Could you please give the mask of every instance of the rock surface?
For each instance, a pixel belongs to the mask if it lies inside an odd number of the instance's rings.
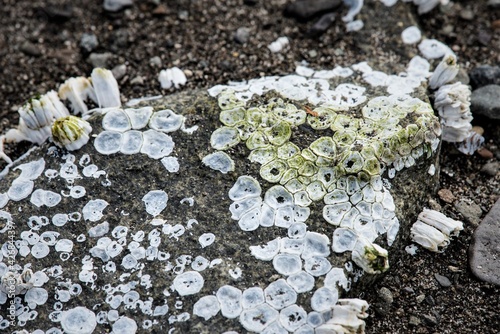
[[[471,245],[469,251],[469,262],[470,268],[474,275],[483,281],[495,284],[500,286],[500,200],[496,202],[496,203],[480,224],[474,233]]]
[[[500,119],[500,101],[497,96],[500,96],[500,85],[487,85],[477,89],[472,92],[471,101],[471,111],[475,114],[482,115],[492,119],[496,120]]]
[[[493,84],[497,85],[500,84],[500,67],[498,66],[483,65],[475,68],[469,73],[470,82],[473,88],[476,89],[484,86]]]

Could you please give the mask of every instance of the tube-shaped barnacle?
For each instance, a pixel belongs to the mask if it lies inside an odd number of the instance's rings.
[[[364,319],[368,317],[368,313],[365,312],[369,309],[369,305],[367,301],[360,299],[351,298],[347,299],[339,299],[337,304],[341,305],[346,306],[353,311],[355,311],[358,318]]]
[[[92,85],[96,96],[98,106],[102,108],[121,107],[120,94],[118,84],[111,71],[103,68],[95,68],[91,74]]]
[[[432,75],[429,80],[429,87],[432,89],[436,89],[451,81],[455,78],[459,71],[459,65],[458,67],[456,56],[452,54],[446,54],[443,58],[434,71]]]
[[[429,225],[434,227],[443,233],[448,236],[454,236],[458,235],[461,230],[463,230],[463,223],[452,219],[437,211],[424,208],[422,212],[419,215],[417,219]]]
[[[412,240],[427,249],[434,252],[441,252],[448,246],[449,242],[449,237],[434,227],[427,224],[421,221],[417,220],[413,225],[411,229],[411,236]]]
[[[332,138],[330,137],[322,137],[311,143],[310,148],[316,155],[330,159],[334,159],[336,155],[336,145]]]
[[[277,146],[283,145],[285,143],[290,139],[291,135],[291,129],[289,123],[288,123],[284,121],[280,121],[272,126],[272,127],[265,130],[265,133],[270,143]]]
[[[71,108],[74,114],[85,114],[88,112],[88,108],[84,101],[89,97],[96,101],[95,93],[91,83],[87,78],[81,77],[67,79],[60,87],[58,92],[59,96],[62,100],[70,100]]]
[[[53,140],[57,145],[65,148],[70,151],[76,150],[80,148],[87,143],[89,139],[89,135],[92,130],[92,128],[88,122],[78,117],[72,116],[68,116],[66,117],[57,119],[52,126],[52,136]]]
[[[43,107],[46,112],[50,111],[53,116],[53,119],[57,119],[62,117],[69,116],[69,112],[65,105],[61,101],[57,93],[53,90],[41,96],[41,102]]]
[[[376,244],[372,243],[367,239],[363,237],[359,236],[355,246],[352,252],[352,260],[360,267],[369,274],[378,274],[386,271],[389,267],[388,256],[388,251]]]

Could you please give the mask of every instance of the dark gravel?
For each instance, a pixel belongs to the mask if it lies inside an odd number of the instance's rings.
[[[325,32],[312,39],[308,33],[324,12],[306,22],[300,22],[282,14],[289,1],[280,0],[174,1],[137,1],[133,6],[115,13],[104,12],[101,1],[55,1],[2,0],[0,14],[0,133],[18,123],[17,108],[35,94],[57,88],[58,84],[71,76],[88,75],[93,67],[89,59],[104,59],[109,69],[126,64],[126,72],[119,81],[123,98],[162,94],[157,78],[160,69],[175,66],[190,71],[186,89],[206,87],[214,84],[269,75],[285,74],[294,71],[297,61],[307,60],[314,68],[348,65],[363,57],[363,45],[357,46],[356,34],[346,34],[339,14]],[[500,330],[499,303],[500,288],[477,280],[468,269],[467,252],[475,225],[465,221],[465,229],[443,254],[436,254],[420,249],[415,257],[402,253],[389,272],[374,288],[360,295],[373,305],[367,323],[367,333],[496,333]],[[446,42],[458,53],[460,66],[467,72],[481,65],[497,66],[500,61],[500,36],[498,26],[500,11],[487,6],[487,0],[475,1],[459,1],[444,8],[437,8],[420,18],[424,35]],[[458,154],[452,145],[443,144],[440,189],[448,189],[455,199],[450,202],[430,193],[428,206],[441,211],[454,219],[465,219],[455,207],[458,202],[472,203],[481,209],[480,218],[484,217],[499,197],[499,174],[480,172],[485,164],[495,162],[500,158],[499,123],[476,117],[474,124],[483,127],[488,155],[463,156]],[[272,55],[265,46],[284,34],[292,40],[286,52]],[[249,29],[249,36],[242,44],[234,41],[235,34],[242,26]],[[438,283],[436,275],[446,276],[452,285],[445,288]],[[16,149],[9,147],[7,152],[14,156],[26,149],[27,145],[21,145]],[[396,63],[399,59],[396,51],[380,55]],[[386,36],[376,36],[375,44],[391,50],[384,42]],[[82,43],[90,35],[95,35],[96,41]],[[386,288],[391,292],[392,303],[388,303]],[[354,54],[343,51],[347,49],[359,51]]]

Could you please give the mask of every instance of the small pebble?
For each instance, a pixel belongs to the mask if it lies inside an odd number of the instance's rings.
[[[470,223],[475,226],[479,223],[482,212],[481,208],[477,204],[473,203],[468,203],[468,202],[464,200],[459,200],[461,201],[455,202],[455,207],[458,212],[462,215],[467,222]]]
[[[437,280],[440,285],[440,286],[445,287],[450,287],[452,284],[448,277],[435,273],[437,274],[434,274],[435,279]]]
[[[465,20],[470,21],[474,19],[475,15],[473,11],[469,9],[464,9],[460,11],[460,17]]]
[[[427,304],[431,306],[434,306],[435,305],[435,301],[433,297],[429,295],[426,295],[424,299]]]
[[[124,77],[127,71],[127,67],[125,64],[121,64],[116,66],[111,70],[115,79],[119,80],[120,79]]]
[[[312,37],[317,37],[321,35],[328,30],[335,20],[335,13],[327,13],[322,16],[309,30],[307,34]]]
[[[500,66],[481,65],[473,69],[469,74],[471,84],[474,89],[485,86],[491,84],[500,84]]]
[[[128,6],[134,5],[133,4],[133,0],[104,0],[103,6],[106,11],[115,12],[120,10]]]
[[[418,317],[411,315],[413,316],[410,316],[409,320],[409,324],[413,326],[419,326],[421,323],[420,319]]]
[[[453,203],[455,200],[456,199],[452,192],[448,189],[443,188],[438,191],[438,195],[440,198],[442,200],[447,203]]]
[[[477,114],[485,116],[491,119],[500,119],[500,101],[497,96],[500,96],[500,85],[487,85],[473,91],[471,97],[471,110],[473,114]]]
[[[72,18],[73,16],[73,8],[71,4],[67,4],[63,6],[56,6],[54,5],[43,8],[43,10],[51,21],[52,22],[63,22],[68,20]]]
[[[162,61],[160,57],[159,56],[155,56],[155,57],[150,58],[149,62],[151,66],[156,67],[162,68]]]
[[[96,35],[91,33],[84,33],[81,38],[80,41],[80,46],[82,50],[88,53],[92,52],[94,50],[98,47],[99,43]]]
[[[403,290],[408,293],[414,293],[414,292],[413,288],[409,287],[404,287]]]
[[[378,292],[378,296],[387,304],[392,304],[393,302],[393,295],[391,291],[387,288],[386,287],[382,287]]]
[[[108,52],[104,53],[92,53],[89,55],[88,62],[95,68],[99,67],[103,68],[107,68],[110,60],[113,56],[113,54]]]
[[[237,43],[244,44],[248,42],[250,35],[250,29],[246,27],[241,27],[237,29],[234,35],[234,39]]]
[[[431,315],[423,315],[423,318],[425,322],[429,325],[434,326],[438,324],[438,321],[435,316]]]
[[[41,54],[41,52],[38,46],[28,41],[26,41],[20,46],[20,50],[25,54],[30,56],[39,57]]]
[[[160,4],[153,10],[152,14],[154,15],[161,16],[166,15],[168,14],[168,10],[166,6],[164,4]]]
[[[416,299],[417,303],[419,303],[419,304],[424,301],[426,297],[425,294],[421,294],[417,296]]]
[[[481,172],[487,175],[492,176],[496,176],[498,172],[500,167],[500,163],[498,162],[490,162],[488,163],[487,163],[481,168]]]
[[[483,147],[481,148],[480,148],[476,151],[481,158],[486,159],[492,159],[494,155],[493,154],[491,151]]]
[[[142,85],[144,84],[144,80],[142,76],[137,76],[135,77],[129,82],[133,85]]]

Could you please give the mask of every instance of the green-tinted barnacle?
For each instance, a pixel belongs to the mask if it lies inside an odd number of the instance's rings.
[[[331,125],[337,116],[333,109],[325,107],[318,107],[313,110],[314,115],[310,114],[307,117],[307,123],[314,129],[319,130],[328,129]]]
[[[299,175],[297,178],[298,182],[299,181],[305,186],[309,185],[312,181],[311,177],[302,175]]]
[[[211,145],[214,149],[221,150],[225,150],[236,145],[240,142],[240,139],[238,130],[232,127],[222,127],[217,129],[212,133],[210,141]]]
[[[406,156],[410,154],[412,149],[411,145],[407,143],[403,143],[399,146],[398,151],[401,156]]]
[[[283,121],[280,121],[272,126],[272,127],[265,130],[265,133],[270,143],[271,143],[278,146],[282,145],[288,141],[290,139],[291,135],[291,130],[290,126],[287,122]]]
[[[344,130],[340,130],[335,132],[332,138],[339,146],[343,147],[351,145],[356,139],[356,134],[354,131]]]
[[[51,128],[53,141],[59,146],[64,146],[68,151],[76,150],[80,148],[87,143],[89,139],[89,135],[92,130],[92,128],[88,122],[78,117],[72,116],[65,116],[67,117],[60,118],[55,121]]]
[[[394,106],[391,110],[390,114],[391,116],[392,117],[401,119],[406,117],[409,111],[405,108],[402,108],[398,106]]]
[[[359,125],[360,125],[359,119],[354,118],[351,116],[342,115],[338,115],[335,119],[330,128],[334,131],[344,131],[348,130],[352,131],[356,131],[359,129]]]
[[[263,115],[265,111],[265,110],[259,107],[251,107],[246,110],[245,118],[248,123],[253,125],[257,127],[262,123]]]
[[[303,158],[309,161],[316,161],[317,157],[309,148],[305,148],[307,149],[303,149],[301,154]]]
[[[365,159],[373,158],[376,157],[376,153],[374,148],[370,145],[366,145],[368,146],[363,146],[363,147],[360,153]]]
[[[318,157],[315,163],[317,167],[323,167],[332,166],[334,163],[334,159],[330,159],[322,156],[318,156]]]
[[[312,176],[316,173],[318,169],[314,163],[310,161],[307,160],[299,167],[298,171],[300,175],[310,177]]]
[[[436,136],[440,136],[442,132],[442,129],[439,121],[435,116],[431,122],[431,129],[434,133]]]
[[[427,132],[426,130],[424,137],[425,137],[425,141],[429,143],[430,142],[436,139],[437,137],[433,131],[429,130]]]
[[[245,101],[241,101],[235,96],[234,92],[230,90],[226,90],[226,91],[221,92],[218,98],[218,104],[222,111],[223,110],[228,110],[246,106],[245,105]]]
[[[278,183],[288,168],[287,164],[282,160],[278,159],[275,159],[262,166],[261,165],[260,173],[261,177],[267,181],[273,183]]]
[[[297,169],[304,164],[304,161],[306,161],[302,155],[296,155],[289,159],[287,159],[287,161],[288,165],[293,168],[297,168]]]
[[[246,142],[246,145],[248,149],[253,150],[259,148],[266,147],[270,144],[269,143],[265,135],[260,131],[255,131],[255,132],[251,134]]]
[[[370,175],[372,176],[379,175],[380,173],[381,168],[378,159],[374,158],[368,158],[370,159],[366,159],[363,167],[363,171],[364,171]]]
[[[285,184],[285,188],[292,193],[297,193],[295,192],[303,191],[306,187],[304,184],[297,179],[291,179]]]
[[[416,134],[418,132],[419,128],[416,124],[409,124],[408,126],[407,124],[406,130],[408,138],[413,138]]]
[[[344,157],[341,161],[340,163],[344,170],[349,174],[357,173],[362,169],[364,164],[364,160],[360,153],[356,151],[352,152],[345,152]]]
[[[240,107],[241,108],[230,109],[221,111],[219,118],[222,123],[227,126],[233,126],[236,124],[245,120],[245,109]]]
[[[310,148],[316,155],[324,157],[331,159],[335,158],[336,152],[336,145],[334,141],[333,141],[331,137],[322,137],[311,143]]]
[[[298,177],[298,173],[297,169],[291,168],[290,168],[286,170],[286,171],[283,175],[280,181],[281,184],[285,184],[290,181],[290,180],[295,179]]]
[[[279,158],[282,159],[287,160],[300,154],[300,148],[296,145],[290,142],[286,142],[286,143],[279,147],[278,146],[277,153]]]
[[[243,121],[234,125],[233,127],[237,129],[241,140],[246,141],[256,130],[255,126],[250,124],[245,121]]]
[[[362,188],[366,185],[371,182],[372,178],[372,175],[369,174],[364,171],[362,171],[358,173],[357,177],[360,188]]]
[[[366,246],[364,249],[364,257],[366,260],[366,264],[372,271],[367,270],[368,273],[381,273],[386,271],[389,269],[388,254],[386,250],[382,248],[375,244],[372,246]]]
[[[381,160],[387,165],[389,165],[396,160],[396,156],[393,151],[389,148],[384,148],[381,156]]]
[[[248,157],[251,162],[256,162],[261,164],[265,164],[272,160],[276,159],[277,155],[275,146],[269,145],[269,146],[258,148],[254,150],[251,151],[249,157]]]
[[[305,111],[298,109],[295,105],[291,104],[284,104],[284,106],[277,106],[272,108],[272,113],[281,119],[285,121],[294,126],[298,126],[305,123],[306,117],[307,115]]]

